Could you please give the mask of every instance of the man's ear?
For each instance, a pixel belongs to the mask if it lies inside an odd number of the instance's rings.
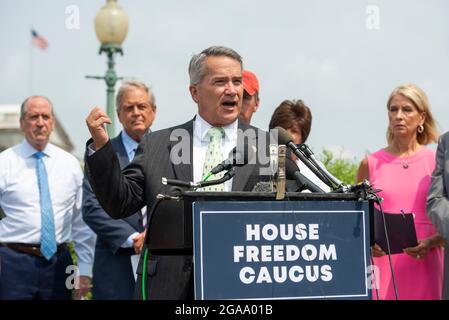
[[[256,100],[256,103],[254,107],[254,112],[256,112],[259,107],[260,103],[260,99],[258,97]]]
[[[52,132],[56,129],[57,123],[56,119],[53,115],[52,127],[51,128],[51,132]]]
[[[189,88],[189,90],[191,94],[193,100],[197,103],[199,102],[198,91],[197,87],[193,85],[190,85]]]

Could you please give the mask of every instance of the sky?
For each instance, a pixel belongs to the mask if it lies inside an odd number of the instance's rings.
[[[441,133],[449,130],[449,0],[312,0],[230,0],[226,1],[206,0],[184,1],[118,0],[119,4],[129,17],[129,32],[123,44],[124,55],[116,57],[116,71],[119,76],[139,79],[150,85],[155,93],[158,110],[152,129],[156,130],[183,123],[193,118],[197,108],[189,93],[188,62],[193,55],[212,45],[224,45],[232,48],[242,55],[245,68],[255,72],[259,79],[261,104],[252,121],[253,125],[266,129],[275,108],[285,99],[301,99],[310,107],[313,117],[312,130],[307,143],[317,154],[325,147],[359,161],[366,154],[386,146],[387,111],[386,104],[389,94],[398,85],[411,82],[420,86],[427,94]],[[85,79],[86,74],[104,76],[106,69],[106,55],[98,55],[99,43],[96,37],[93,20],[106,0],[0,0],[0,104],[19,104],[30,94],[44,94],[52,100],[58,117],[75,146],[74,153],[81,158],[89,134],[84,120],[93,106],[106,107],[106,86],[103,80]],[[31,46],[30,31],[32,27],[50,43],[47,51]]]

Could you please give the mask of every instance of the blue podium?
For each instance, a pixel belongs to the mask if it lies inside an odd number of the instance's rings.
[[[273,193],[232,192],[226,193],[184,192],[182,196],[184,211],[172,224],[171,232],[176,235],[176,244],[173,240],[159,241],[155,238],[149,245],[150,252],[161,254],[194,254],[195,300],[226,299],[371,299],[369,257],[372,234],[373,202],[359,199],[355,194],[327,194],[287,193],[284,201],[276,201]],[[165,234],[165,239],[173,239]],[[152,226],[155,231],[158,226]]]

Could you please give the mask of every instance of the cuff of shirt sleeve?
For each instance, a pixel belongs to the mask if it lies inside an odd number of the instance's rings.
[[[128,237],[128,238],[121,246],[121,248],[132,248],[134,244],[133,238],[139,235],[139,234],[140,233],[136,232],[132,234]]]
[[[94,143],[92,143],[88,145],[87,150],[87,155],[89,156],[93,155],[96,151],[94,145]]]
[[[82,276],[88,276],[88,277],[92,278],[92,265],[90,264],[83,263],[79,263],[78,266],[79,275]]]

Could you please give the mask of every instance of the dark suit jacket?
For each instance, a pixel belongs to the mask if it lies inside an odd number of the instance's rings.
[[[157,194],[168,192],[168,187],[161,184],[162,177],[187,181],[193,181],[192,152],[193,120],[182,125],[154,132],[142,139],[133,161],[121,172],[119,164],[110,143],[86,158],[86,172],[94,191],[103,207],[112,218],[124,218],[146,205],[148,209],[155,202]],[[159,256],[151,255],[147,270],[149,277],[149,299],[185,299],[192,298],[193,289],[192,256]],[[260,180],[260,163],[255,163],[236,168],[232,189],[236,191],[251,191],[255,184]],[[168,219],[175,217],[177,212],[183,208],[178,201],[162,201],[157,210]],[[170,155],[172,150],[188,163],[173,164],[178,159],[171,159]],[[257,131],[257,129],[243,124],[239,124],[239,129],[246,130],[251,128]],[[188,135],[181,140],[175,138],[180,132],[184,132]],[[265,132],[265,155],[267,154],[268,136]],[[178,152],[181,145],[187,146],[182,151]],[[260,136],[256,135],[253,142],[256,143]],[[146,236],[151,237],[151,226]]]
[[[128,238],[131,234],[143,231],[142,218],[140,211],[123,219],[116,220],[111,218],[102,208],[92,190],[88,181],[85,176],[83,183],[83,203],[82,212],[84,220],[97,235],[93,271],[93,299],[100,300],[132,299],[135,285],[134,275],[132,269],[130,257],[134,252],[133,248],[121,248],[121,246]],[[117,157],[120,167],[125,167],[129,162],[125,148],[122,142],[120,135],[111,140],[111,145]]]
[[[444,268],[444,276],[443,299],[449,300],[449,131],[440,137],[436,155],[436,167],[432,175],[430,188],[429,189],[427,199],[427,214],[435,226],[438,231],[445,239]]]

